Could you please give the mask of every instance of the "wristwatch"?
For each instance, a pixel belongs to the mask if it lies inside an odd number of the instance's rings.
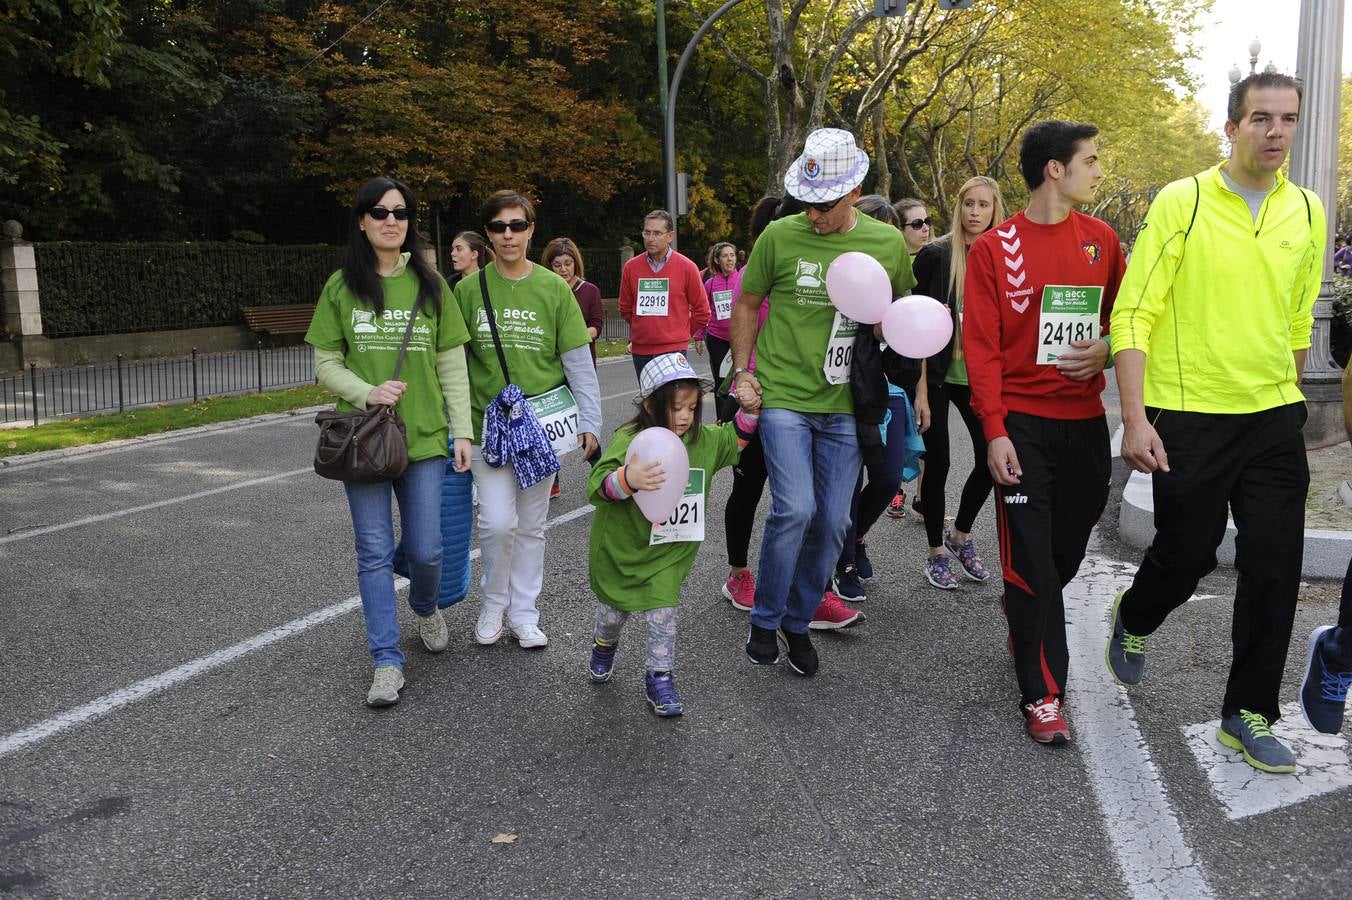
[[[732,382],[735,386],[737,378],[740,374],[751,374],[751,369],[744,367],[735,367],[731,374]]]

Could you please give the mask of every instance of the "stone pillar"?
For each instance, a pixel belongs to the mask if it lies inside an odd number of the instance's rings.
[[[1297,73],[1303,84],[1302,110],[1291,154],[1291,180],[1318,193],[1327,213],[1326,251],[1323,260],[1323,283],[1314,310],[1315,321],[1311,347],[1307,355],[1302,390],[1308,400],[1310,416],[1305,428],[1306,447],[1323,446],[1343,440],[1340,380],[1343,374],[1332,358],[1330,346],[1332,314],[1332,261],[1333,235],[1337,217],[1337,166],[1340,111],[1343,3],[1320,0],[1302,0],[1300,11]]]
[[[22,225],[11,219],[3,224],[3,237],[0,241],[0,290],[4,299],[3,307],[4,311],[3,327],[14,338],[30,335],[42,335],[42,326],[35,256],[32,243],[22,240]]]
[[[632,246],[628,244],[623,244],[618,249],[620,267],[622,270],[624,266],[634,255],[634,250]]]

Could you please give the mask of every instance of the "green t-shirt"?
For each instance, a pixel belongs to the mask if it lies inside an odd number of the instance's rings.
[[[497,323],[499,337],[512,381],[529,397],[555,389],[566,381],[560,357],[564,352],[591,344],[589,333],[572,290],[564,280],[546,267],[533,264],[528,275],[520,281],[504,280],[492,262],[484,270]],[[483,303],[478,275],[460,280],[455,289],[455,298],[470,332],[468,364],[475,443],[480,442],[484,409],[506,385]]]
[[[909,292],[915,283],[903,238],[896,228],[860,213],[851,231],[818,236],[804,213],[772,222],[756,241],[743,274],[742,289],[746,294],[769,297],[769,314],[756,342],[756,376],[763,387],[762,405],[808,413],[853,413],[853,405],[847,377],[842,380],[841,351],[850,343],[841,335],[835,355],[837,384],[829,383],[824,369],[829,363],[828,348],[834,335],[841,334],[827,291],[825,278],[830,265],[841,253],[858,250],[875,258],[888,274],[895,297]],[[849,328],[849,319],[839,324]]]
[[[323,289],[304,341],[318,349],[343,351],[345,367],[373,386],[391,379],[410,313],[417,299],[419,283],[415,272],[410,266],[399,275],[382,278],[385,311],[380,315],[348,289],[339,270],[332,275]],[[450,290],[443,280],[441,311],[424,307],[418,313],[399,379],[408,385],[396,407],[407,431],[409,458],[413,461],[448,455],[449,430],[444,399],[436,371],[436,354],[464,345],[469,339],[463,320],[454,306]],[[354,409],[348,402],[339,399],[338,410]]]
[[[681,587],[691,568],[701,543],[695,540],[649,546],[652,526],[632,498],[610,502],[601,492],[601,483],[624,463],[628,449],[637,432],[624,425],[615,432],[608,447],[592,471],[587,483],[588,497],[597,508],[590,530],[590,584],[599,601],[622,611],[632,612],[678,605]],[[741,454],[733,423],[701,426],[699,441],[691,444],[690,432],[683,436],[691,469],[704,469],[704,512],[709,513],[709,492],[715,471],[735,464]]]
[[[969,385],[965,356],[950,359],[944,378],[944,383],[964,386]],[[962,323],[963,307],[962,300],[957,301],[957,308],[958,322]],[[961,331],[955,337],[956,347],[961,347]]]

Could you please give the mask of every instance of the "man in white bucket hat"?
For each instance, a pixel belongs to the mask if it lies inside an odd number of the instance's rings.
[[[754,664],[767,665],[780,661],[777,633],[787,647],[790,666],[800,675],[812,676],[819,663],[807,633],[809,628],[839,628],[856,622],[859,615],[833,595],[823,596],[848,528],[851,495],[861,464],[849,380],[856,323],[838,313],[828,297],[825,282],[828,267],[842,252],[859,251],[876,258],[888,274],[894,295],[904,294],[915,284],[905,247],[898,230],[853,209],[870,162],[848,131],[821,128],[808,135],[803,154],[791,164],[784,177],[785,191],[807,205],[805,212],[773,221],[758,238],[747,263],[730,330],[738,399],[749,413],[761,407],[760,432],[773,500],[764,533],[746,653]],[[758,312],[767,297],[770,312],[758,335]],[[753,348],[758,362],[754,376],[747,368]]]

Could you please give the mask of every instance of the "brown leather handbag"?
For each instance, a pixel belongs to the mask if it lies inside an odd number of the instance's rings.
[[[375,482],[397,478],[406,470],[409,462],[405,425],[393,406],[379,404],[368,409],[342,412],[331,410],[322,411],[315,416],[320,432],[313,463],[314,471],[321,476],[336,480],[360,482]],[[409,320],[397,358],[392,380],[398,380],[420,304],[416,303]]]

